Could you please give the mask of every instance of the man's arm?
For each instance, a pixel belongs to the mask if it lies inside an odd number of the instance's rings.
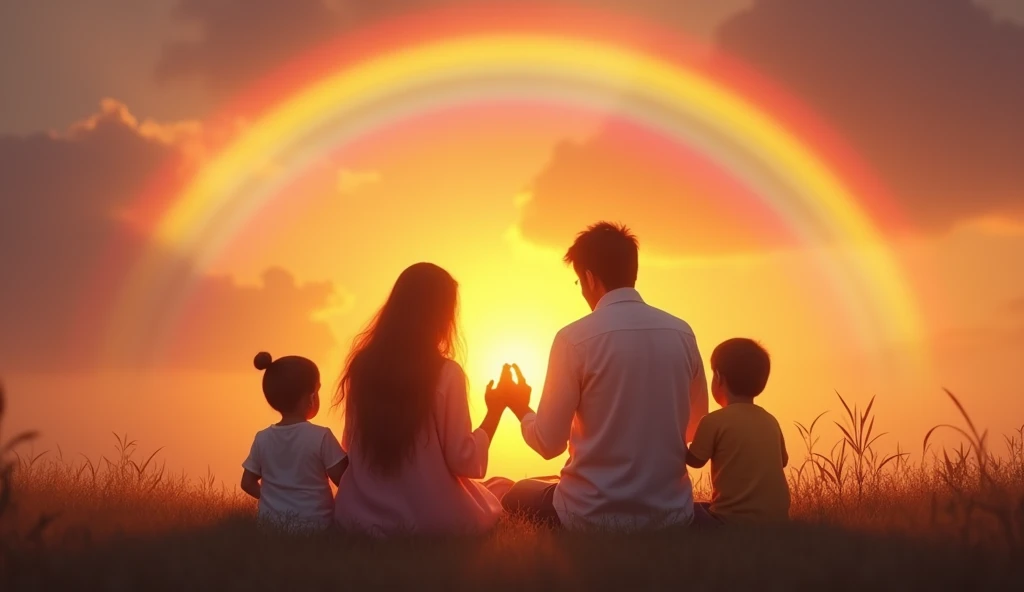
[[[533,412],[528,405],[518,405],[513,411],[521,421],[523,437],[527,444],[545,459],[552,459],[563,453],[567,448],[572,422],[580,401],[580,370],[574,347],[560,332],[555,338],[550,354],[545,383],[537,411]]]
[[[692,443],[688,446],[687,451],[686,464],[693,468],[699,469],[707,464],[714,454],[715,432],[714,417],[708,416],[699,421]]]
[[[686,433],[687,442],[694,441],[698,424],[709,413],[709,400],[707,379],[703,361],[696,343],[695,338],[691,345],[690,354],[691,361],[690,365],[694,372],[689,387],[689,418]]]

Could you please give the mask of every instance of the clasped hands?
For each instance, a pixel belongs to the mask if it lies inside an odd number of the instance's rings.
[[[507,407],[521,419],[529,410],[532,389],[525,380],[517,364],[504,364],[499,381],[496,387],[493,380],[488,383],[485,398],[488,411],[500,413]],[[516,375],[513,380],[513,371]]]

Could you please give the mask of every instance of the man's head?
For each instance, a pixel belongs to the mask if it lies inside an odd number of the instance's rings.
[[[627,227],[606,222],[599,222],[580,233],[564,257],[565,262],[572,265],[578,278],[582,293],[592,310],[607,292],[620,288],[634,288],[636,283],[638,266],[638,240]]]
[[[770,358],[768,353],[758,342],[744,338],[733,338],[722,343],[713,350],[710,362],[713,372],[712,393],[719,404],[724,406],[730,397],[738,399],[751,399],[762,393],[766,385],[770,372]]]

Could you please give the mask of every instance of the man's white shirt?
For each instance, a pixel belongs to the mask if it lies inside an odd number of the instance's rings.
[[[649,526],[691,522],[693,513],[692,487],[686,471],[686,447],[700,418],[708,412],[708,395],[705,371],[692,328],[682,320],[646,304],[634,288],[613,289],[600,300],[593,313],[565,327],[556,335],[551,351],[546,378],[537,411],[523,416],[522,431],[526,443],[545,458],[555,458],[568,448],[569,456],[552,500],[563,525],[570,528],[579,527],[643,528]]]

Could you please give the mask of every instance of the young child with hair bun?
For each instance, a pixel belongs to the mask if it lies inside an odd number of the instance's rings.
[[[256,369],[263,371],[262,390],[270,406],[281,414],[281,421],[257,432],[248,456],[243,463],[242,490],[258,500],[258,518],[261,523],[283,527],[289,530],[323,530],[332,524],[334,511],[334,498],[328,479],[337,485],[348,464],[348,459],[331,429],[308,422],[319,412],[320,373],[315,363],[305,357],[287,356],[274,360],[268,352],[261,352],[253,359]]]

